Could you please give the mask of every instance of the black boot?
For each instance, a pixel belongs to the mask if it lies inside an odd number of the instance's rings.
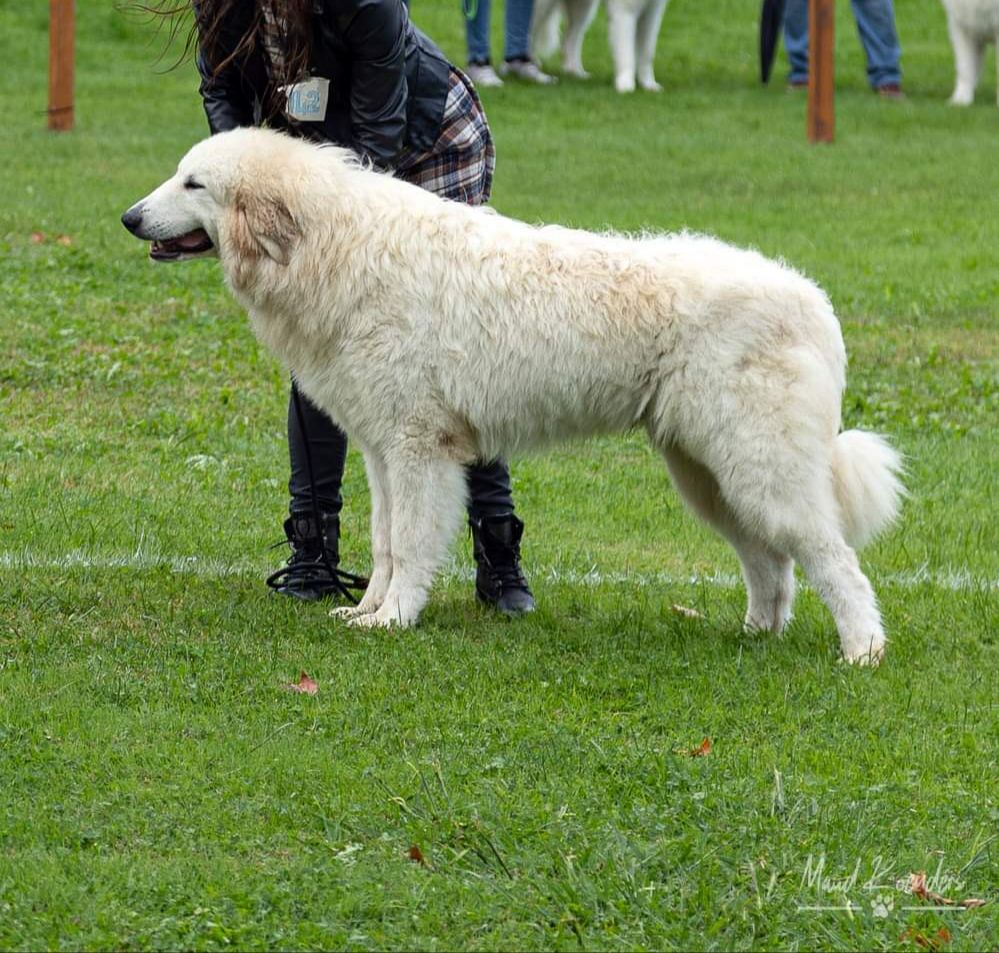
[[[291,552],[286,565],[269,576],[265,583],[277,593],[308,601],[316,601],[333,596],[342,596],[354,604],[359,600],[350,590],[363,590],[367,584],[367,579],[339,570],[339,518],[334,514],[321,514],[318,526],[313,515],[294,514],[284,522],[284,529]]]
[[[520,566],[520,545],[524,524],[514,514],[504,516],[469,519],[473,540],[473,552],[477,564],[476,593],[479,600],[510,616],[535,610],[535,601]]]

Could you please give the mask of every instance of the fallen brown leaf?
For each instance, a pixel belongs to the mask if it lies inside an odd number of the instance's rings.
[[[406,856],[409,860],[422,866],[429,866],[422,852],[416,844],[410,846],[406,853]]]
[[[899,938],[899,942],[903,943],[910,940],[923,949],[934,951],[939,951],[943,946],[951,941],[951,934],[945,927],[941,927],[933,937],[928,937],[912,928],[907,929]]]
[[[969,909],[980,907],[986,904],[987,900],[976,898],[967,898],[960,901],[945,897],[929,889],[925,872],[918,872],[909,874],[908,887],[909,891],[919,899],[940,905],[953,906]]]
[[[680,605],[681,604],[672,604],[671,609],[674,613],[689,618],[700,619],[704,617],[700,612],[692,608]]]
[[[288,690],[312,696],[316,695],[319,689],[318,684],[302,669],[298,681],[294,683],[289,683],[285,685]]]
[[[55,239],[56,243],[60,245],[65,247],[69,247],[73,245],[73,240],[70,236],[65,234],[61,234]]]
[[[697,747],[690,749],[676,749],[675,753],[691,757],[700,757],[705,756],[711,752],[712,748],[712,743],[710,737],[705,737]]]
[[[36,231],[31,233],[30,238],[31,243],[35,244],[39,244],[45,242],[45,234],[42,232]]]

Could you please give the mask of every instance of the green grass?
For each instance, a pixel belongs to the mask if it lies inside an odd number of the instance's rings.
[[[512,216],[598,228],[703,230],[786,259],[824,284],[840,313],[851,361],[845,421],[888,433],[908,456],[911,496],[899,526],[862,556],[881,600],[892,645],[877,672],[840,666],[832,618],[806,586],[783,638],[742,635],[743,596],[734,555],[683,510],[658,460],[637,437],[594,441],[514,463],[518,508],[528,525],[524,555],[541,610],[510,625],[473,604],[468,540],[462,540],[420,626],[409,633],[363,634],[330,621],[323,608],[268,598],[261,577],[277,565],[286,473],[286,381],[222,288],[216,264],[153,268],[117,217],[163,178],[206,128],[190,66],[159,73],[153,31],[102,3],[79,4],[77,130],[58,136],[44,131],[47,25],[44,5],[0,3],[0,158],[0,578],[0,949],[333,948],[356,949],[918,949],[917,933],[951,949],[997,949],[998,512],[995,504],[999,259],[993,53],[975,108],[947,108],[953,69],[940,5],[898,0],[908,101],[886,104],[868,92],[848,3],[838,3],[838,142],[826,148],[804,142],[804,99],[756,83],[754,2],[672,0],[658,51],[662,96],[613,94],[602,18],[586,40],[592,82],[485,91],[500,154],[494,205]],[[351,569],[368,565],[367,494],[359,459],[350,457],[344,547]],[[984,909],[933,911],[895,885],[914,870],[941,871],[940,893],[991,899]],[[461,62],[461,20],[450,1],[413,0],[415,19]],[[321,686],[314,699],[283,690],[304,668]],[[859,879],[838,894],[812,876],[821,863],[826,877]],[[686,756],[706,736],[714,743],[708,757]],[[852,913],[801,909],[851,901]],[[678,616],[671,604],[695,607],[702,618]],[[427,867],[405,858],[418,845]]]

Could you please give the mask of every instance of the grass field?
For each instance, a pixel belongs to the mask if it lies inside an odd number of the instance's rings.
[[[928,0],[897,0],[908,100],[884,103],[869,93],[848,2],[838,4],[838,142],[829,148],[805,144],[803,98],[756,79],[756,0],[672,0],[658,50],[662,96],[614,94],[601,19],[586,40],[592,81],[484,91],[500,154],[494,205],[512,216],[597,228],[702,230],[788,260],[827,287],[840,314],[851,362],[845,423],[886,432],[908,456],[910,497],[899,525],[862,556],[881,599],[890,641],[888,661],[875,671],[840,666],[832,618],[806,586],[782,638],[742,634],[744,596],[734,555],[682,509],[660,462],[638,437],[596,441],[513,462],[527,566],[541,608],[533,617],[508,624],[474,605],[469,541],[462,539],[419,628],[403,633],[361,633],[329,620],[324,609],[268,597],[261,578],[279,564],[286,475],[286,380],[224,291],[215,262],[155,268],[117,220],[206,130],[190,63],[165,73],[153,30],[102,1],[78,4],[77,130],[63,135],[44,131],[48,5],[0,3],[0,582],[0,949],[998,949],[999,517],[995,500],[999,284],[999,117],[992,52],[974,108],[947,108],[953,72],[941,6]],[[344,547],[348,568],[367,569],[367,493],[359,458],[350,457]],[[413,0],[414,18],[461,63],[461,19],[454,2]],[[903,890],[908,874],[925,870],[939,895],[990,900],[980,909],[945,908]],[[304,669],[320,686],[314,698],[283,689]]]

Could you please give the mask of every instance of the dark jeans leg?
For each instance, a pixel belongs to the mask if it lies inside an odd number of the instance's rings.
[[[787,0],[784,16],[784,40],[790,66],[788,81],[792,83],[808,82],[809,29],[808,12],[808,0]]]
[[[288,411],[288,438],[290,461],[289,493],[291,498],[290,514],[312,513],[314,484],[316,500],[321,514],[338,515],[342,507],[341,487],[347,452],[347,439],[345,434],[301,392],[297,392],[302,418],[301,422],[295,404],[296,389],[293,384]]]
[[[514,511],[510,473],[507,464],[502,459],[473,465],[466,468],[469,495],[468,508],[469,516],[475,519],[511,515]]]

